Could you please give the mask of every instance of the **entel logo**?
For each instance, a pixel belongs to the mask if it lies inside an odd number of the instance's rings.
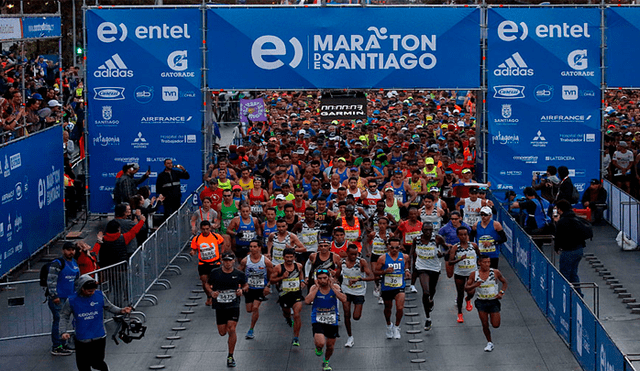
[[[184,23],[182,26],[176,25],[170,26],[166,24],[159,25],[141,26],[136,27],[134,31],[135,37],[139,39],[190,39],[191,37],[188,32],[188,24]],[[97,28],[97,36],[100,41],[104,43],[110,43],[117,40],[122,42],[128,37],[128,30],[124,23],[117,25],[111,22],[102,22]]]
[[[585,22],[583,25],[570,25],[566,23],[559,24],[541,25],[536,26],[535,31],[535,35],[539,38],[590,38],[588,31],[588,23]],[[528,37],[529,32],[527,24],[524,22],[517,23],[509,20],[505,20],[499,24],[497,31],[498,37],[502,40],[508,42],[513,41],[517,39],[524,40]]]
[[[251,52],[252,60],[257,67],[267,70],[277,69],[285,64],[279,59],[272,62],[266,61],[263,56],[281,56],[286,55],[286,46],[282,39],[276,36],[270,35],[265,35],[256,39],[252,45]],[[294,57],[288,65],[295,69],[301,62],[303,55],[303,49],[301,44],[297,38],[293,37],[289,41],[294,49]],[[274,46],[274,48],[265,48],[265,44],[270,44]]]

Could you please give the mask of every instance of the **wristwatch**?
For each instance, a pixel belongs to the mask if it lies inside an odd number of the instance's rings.
[[[505,291],[504,290],[500,290],[499,293],[504,295],[505,293]]]

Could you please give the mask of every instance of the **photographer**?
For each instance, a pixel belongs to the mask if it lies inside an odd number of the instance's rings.
[[[560,180],[557,176],[557,170],[555,166],[548,166],[546,173],[543,174],[539,172],[535,173],[532,180],[532,188],[536,191],[540,191],[540,196],[551,203],[555,200],[555,196],[558,194]]]
[[[526,187],[524,190],[525,199],[514,202],[508,207],[511,209],[519,208],[524,215],[524,221],[523,226],[526,232],[530,235],[538,235],[549,234],[552,229],[551,226],[551,220],[547,213],[550,205],[548,201],[539,197],[538,195],[532,187]]]
[[[71,315],[73,314],[75,326],[76,364],[79,371],[88,371],[92,368],[103,371],[109,371],[108,367],[104,361],[106,342],[106,332],[103,321],[105,309],[113,314],[130,314],[132,307],[119,308],[113,305],[100,290],[97,290],[98,285],[90,275],[83,275],[76,281],[76,294],[71,295],[65,303],[60,314],[60,337],[66,341],[71,337],[70,331],[72,327],[71,322]]]

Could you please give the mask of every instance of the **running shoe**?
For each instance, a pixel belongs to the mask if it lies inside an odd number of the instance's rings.
[[[291,318],[285,318],[285,321],[289,327],[293,327],[294,319],[290,317]]]
[[[292,341],[292,345],[298,347],[300,346],[300,343],[298,337],[294,337]]]
[[[384,301],[382,297],[378,297],[378,304],[383,305],[384,303]]]
[[[374,297],[380,297],[380,289],[378,287],[374,287],[373,294]]]
[[[345,347],[350,348],[352,348],[354,344],[354,338],[353,336],[349,336],[347,342],[345,343]]]
[[[466,303],[466,310],[468,311],[472,311],[473,307],[470,300],[467,300]]]
[[[315,351],[316,356],[322,356],[323,352],[323,349],[319,348],[318,349],[316,346]]]
[[[432,321],[429,319],[427,319],[425,323],[424,330],[427,331],[431,330],[432,326]]]
[[[68,356],[72,354],[73,352],[67,349],[66,350],[63,346],[59,346],[51,349],[51,354],[55,356]]]
[[[399,326],[395,326],[393,327],[394,335],[394,339],[401,339],[401,331]]]
[[[236,362],[232,356],[229,356],[227,359],[227,367],[236,367]]]
[[[254,339],[255,335],[254,337],[254,331],[253,329],[249,329],[245,337],[247,338],[245,339]]]
[[[64,345],[63,344],[63,348],[68,351],[72,353],[75,353],[75,347],[71,346],[68,344]]]
[[[485,352],[489,352],[493,351],[494,347],[494,344],[492,342],[488,342],[485,348],[484,349]]]
[[[416,285],[411,285],[410,288],[410,293],[417,293],[418,291],[416,287],[414,286]]]
[[[324,360],[323,363],[323,371],[332,371],[332,369],[330,365],[329,366],[329,362],[328,360]]]
[[[463,315],[461,313],[459,314],[458,314],[457,318],[457,322],[460,323],[464,323]]]
[[[394,336],[394,329],[392,324],[388,325],[387,324],[386,331],[386,335],[387,339],[392,339]]]

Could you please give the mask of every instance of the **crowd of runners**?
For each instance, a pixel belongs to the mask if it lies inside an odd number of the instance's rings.
[[[331,370],[329,363],[339,332],[341,316],[348,334],[344,347],[354,347],[353,322],[361,318],[368,287],[383,307],[387,339],[400,339],[406,292],[422,292],[426,332],[432,328],[431,313],[442,267],[457,289],[457,317],[451,320],[464,323],[463,309],[478,312],[487,341],[485,352],[494,350],[489,328],[500,326],[500,303],[508,284],[498,269],[500,245],[508,240],[499,222],[493,220],[494,205],[487,197],[489,184],[475,182],[475,98],[472,91],[459,96],[449,92],[405,91],[370,91],[367,95],[367,118],[350,120],[325,120],[319,110],[320,96],[316,93],[262,93],[270,121],[249,124],[243,128],[243,146],[231,146],[212,160],[203,179],[207,187],[200,194],[201,205],[192,218],[192,254],[198,256],[198,271],[207,295],[207,305],[214,306],[220,336],[229,336],[227,366],[235,368],[234,350],[237,339],[236,330],[242,299],[252,320],[245,339],[256,337],[261,304],[269,297],[275,298],[288,325],[292,327],[292,346],[300,346],[300,326],[312,325],[316,355],[323,357],[322,370]],[[304,304],[312,306],[310,322],[300,315]]]

